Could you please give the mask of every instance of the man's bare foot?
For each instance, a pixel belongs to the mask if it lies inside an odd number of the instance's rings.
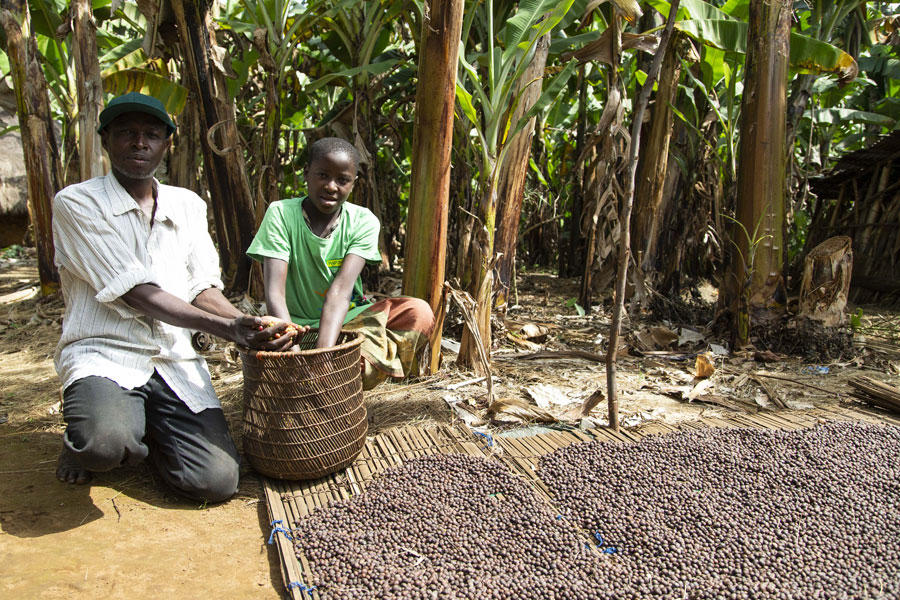
[[[74,455],[68,450],[64,448],[59,456],[56,474],[59,480],[68,483],[81,485],[89,483],[92,479],[92,473],[80,465]]]

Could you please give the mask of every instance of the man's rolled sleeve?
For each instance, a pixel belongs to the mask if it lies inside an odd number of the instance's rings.
[[[97,292],[95,297],[99,302],[112,303],[135,286],[146,283],[159,285],[154,275],[135,255],[134,249],[125,244],[121,236],[109,222],[98,207],[85,198],[60,192],[55,198],[53,204],[53,228],[55,248],[55,261],[57,266],[68,271],[86,283]],[[115,303],[117,311],[127,317],[133,317],[136,313],[127,309],[125,303]]]
[[[206,204],[201,198],[195,197],[187,208],[190,236],[192,243],[191,251],[187,258],[187,262],[189,277],[189,296],[188,301],[192,302],[199,294],[208,289],[214,287],[220,290],[224,290],[224,285],[221,279],[220,272],[219,257],[209,233],[207,225]]]
[[[99,302],[108,303],[118,299],[136,286],[142,284],[151,284],[156,285],[152,276],[148,271],[144,270],[123,273],[117,276],[112,280],[95,295],[95,299]]]

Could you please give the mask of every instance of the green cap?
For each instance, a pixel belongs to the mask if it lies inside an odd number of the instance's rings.
[[[98,133],[107,127],[116,117],[129,112],[140,112],[156,117],[167,126],[167,136],[171,136],[175,131],[176,127],[161,101],[151,96],[136,92],[131,92],[112,99],[107,103],[106,107],[99,115],[99,122]]]

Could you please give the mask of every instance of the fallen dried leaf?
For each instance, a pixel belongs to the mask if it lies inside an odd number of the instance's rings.
[[[694,387],[688,394],[686,399],[689,401],[693,401],[703,394],[707,389],[711,388],[713,384],[712,380],[708,379],[703,379],[697,383]]]
[[[494,401],[490,406],[487,413],[495,420],[500,421],[507,419],[526,422],[556,422],[557,419],[550,413],[541,409],[536,406],[528,404],[521,400],[512,398],[505,398]]]
[[[657,326],[651,328],[650,331],[653,341],[662,349],[666,349],[674,345],[679,339],[678,334],[666,327]]]
[[[711,358],[711,354],[707,353],[698,354],[695,361],[695,376],[698,378],[704,379],[712,376],[715,372],[715,367],[712,362]]]
[[[598,389],[589,396],[584,402],[581,409],[581,415],[586,416],[598,405],[605,399],[602,389]]]
[[[780,362],[784,359],[777,354],[769,350],[765,350],[763,351],[759,351],[754,354],[754,360],[761,362]]]
[[[525,391],[535,402],[539,408],[546,410],[554,406],[563,406],[578,402],[578,399],[573,399],[564,391],[550,384],[538,384],[526,388]]]
[[[678,338],[677,345],[680,346],[687,344],[692,344],[704,341],[705,337],[697,331],[686,328],[681,328]]]

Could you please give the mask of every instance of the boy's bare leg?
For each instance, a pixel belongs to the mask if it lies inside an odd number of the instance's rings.
[[[93,477],[92,473],[80,465],[75,455],[64,446],[59,456],[57,466],[56,475],[59,480],[67,483],[81,485],[89,483]]]

